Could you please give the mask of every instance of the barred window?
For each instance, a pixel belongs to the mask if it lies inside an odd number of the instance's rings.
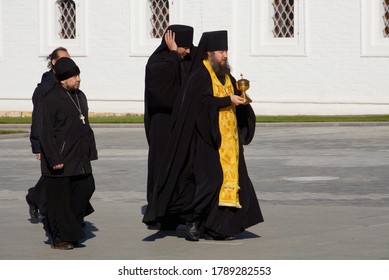
[[[389,0],[383,0],[382,5],[383,3],[383,34],[385,38],[389,38]]]
[[[272,0],[273,14],[273,29],[272,31],[274,38],[285,38],[294,37],[294,7],[294,0]]]
[[[59,35],[61,39],[76,39],[76,5],[74,1],[70,0],[58,0],[56,3],[59,10],[59,16],[58,21],[60,25]]]
[[[151,23],[150,34],[151,38],[161,38],[167,29],[169,25],[169,1],[167,0],[148,0],[148,5],[150,9],[150,25]]]

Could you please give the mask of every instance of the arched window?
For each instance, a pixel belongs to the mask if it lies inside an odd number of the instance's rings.
[[[305,0],[251,0],[251,18],[252,22],[251,33],[251,55],[266,56],[306,56],[305,43]]]
[[[67,48],[72,56],[83,56],[87,55],[86,44],[87,33],[86,26],[86,0],[39,0],[40,8],[39,32],[40,36],[40,56],[47,56],[50,52],[58,46],[62,46]]]
[[[2,17],[3,13],[2,6],[2,1],[0,1],[0,32],[1,30],[0,35],[0,59],[2,56],[2,45],[3,43],[1,42],[5,42],[2,39],[2,32],[3,34],[2,30],[3,32],[2,25]]]
[[[389,0],[361,0],[361,56],[366,57],[389,57]]]
[[[274,13],[272,18],[273,22],[273,26],[272,33],[275,38],[283,38],[294,37],[294,0],[273,0],[272,5]]]
[[[76,37],[76,13],[76,5],[74,1],[70,0],[58,0],[56,3],[59,12],[59,16],[58,21],[60,25],[59,35],[61,39],[75,39]]]
[[[383,0],[382,5],[383,3],[383,33],[385,38],[389,38],[389,0]]]
[[[184,0],[128,0],[130,5],[130,56],[150,56],[150,55],[160,43],[162,37],[169,25],[179,23],[184,21],[180,12],[180,8],[183,4]]]
[[[149,4],[150,12],[150,17],[151,29],[150,34],[151,38],[161,38],[165,32],[169,25],[169,1],[167,0],[148,0]]]

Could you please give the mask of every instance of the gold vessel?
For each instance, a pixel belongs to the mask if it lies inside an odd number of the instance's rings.
[[[238,90],[242,92],[241,98],[242,96],[246,101],[246,91],[250,88],[250,84],[249,80],[243,78],[243,74],[241,74],[241,79],[240,79],[236,82],[236,86]]]

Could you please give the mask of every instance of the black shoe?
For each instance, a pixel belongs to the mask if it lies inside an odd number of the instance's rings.
[[[29,212],[31,219],[30,217],[30,222],[33,223],[39,223],[39,214],[38,209],[30,199],[28,195],[26,195],[26,200],[29,206]]]
[[[74,248],[74,245],[70,242],[58,240],[57,240],[53,241],[53,242],[51,246],[51,248],[55,249],[64,250],[70,250]]]
[[[73,248],[83,248],[87,246],[83,244],[78,241],[75,241],[70,243],[73,245]]]
[[[155,223],[151,223],[147,224],[147,229],[152,230],[160,230],[161,224],[156,222]]]
[[[185,239],[189,241],[199,241],[199,237],[200,235],[197,226],[198,225],[194,222],[188,222],[190,223],[186,223],[186,235]]]
[[[159,230],[168,231],[175,231],[178,226],[178,224],[176,223],[162,223],[160,226]]]
[[[201,236],[206,240],[210,240],[225,241],[229,241],[234,240],[237,238],[234,236],[221,235],[215,234],[205,233]]]

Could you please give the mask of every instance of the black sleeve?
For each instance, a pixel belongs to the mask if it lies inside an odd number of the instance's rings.
[[[203,72],[199,77],[198,81],[193,81],[193,86],[192,90],[195,97],[195,103],[197,107],[197,116],[196,125],[202,138],[210,145],[215,147],[219,147],[221,143],[221,136],[219,130],[219,111],[220,109],[231,105],[231,100],[230,96],[222,97],[214,97],[213,95],[212,82],[207,72]]]
[[[246,145],[250,143],[254,137],[256,125],[256,117],[254,112],[250,104],[246,104],[248,105],[241,105],[236,107],[236,112],[238,128],[240,144],[241,143],[242,145]]]
[[[176,52],[169,52],[163,56],[161,55],[151,58],[146,67],[146,82],[145,84],[147,96],[145,96],[149,109],[153,111],[157,111],[164,110],[171,111],[177,96],[181,82],[181,64],[179,56]]]
[[[53,89],[54,85],[53,81],[47,79],[38,84],[33,94],[32,99],[33,107],[31,127],[30,134],[30,139],[32,150],[34,154],[41,152],[41,146],[39,134],[40,116],[40,104],[43,97],[49,92]]]
[[[89,112],[88,102],[85,94],[81,91],[79,91],[80,95],[82,111],[85,113],[87,128],[86,126],[87,131],[86,136],[88,144],[88,154],[89,160],[96,160],[98,159],[98,155],[96,145],[94,134],[94,133],[90,125],[88,112]]]
[[[30,133],[30,140],[32,151],[34,154],[42,152],[41,151],[41,147],[39,135],[39,109],[42,93],[41,87],[38,85],[34,91],[32,98],[33,108],[32,115],[32,119]]]
[[[42,99],[39,108],[40,121],[39,130],[39,134],[41,142],[42,149],[45,155],[47,161],[50,167],[63,163],[63,160],[60,154],[60,148],[56,142],[55,123],[55,118],[57,111],[55,104],[56,100],[53,96],[57,93],[52,91],[52,94],[45,95]]]

